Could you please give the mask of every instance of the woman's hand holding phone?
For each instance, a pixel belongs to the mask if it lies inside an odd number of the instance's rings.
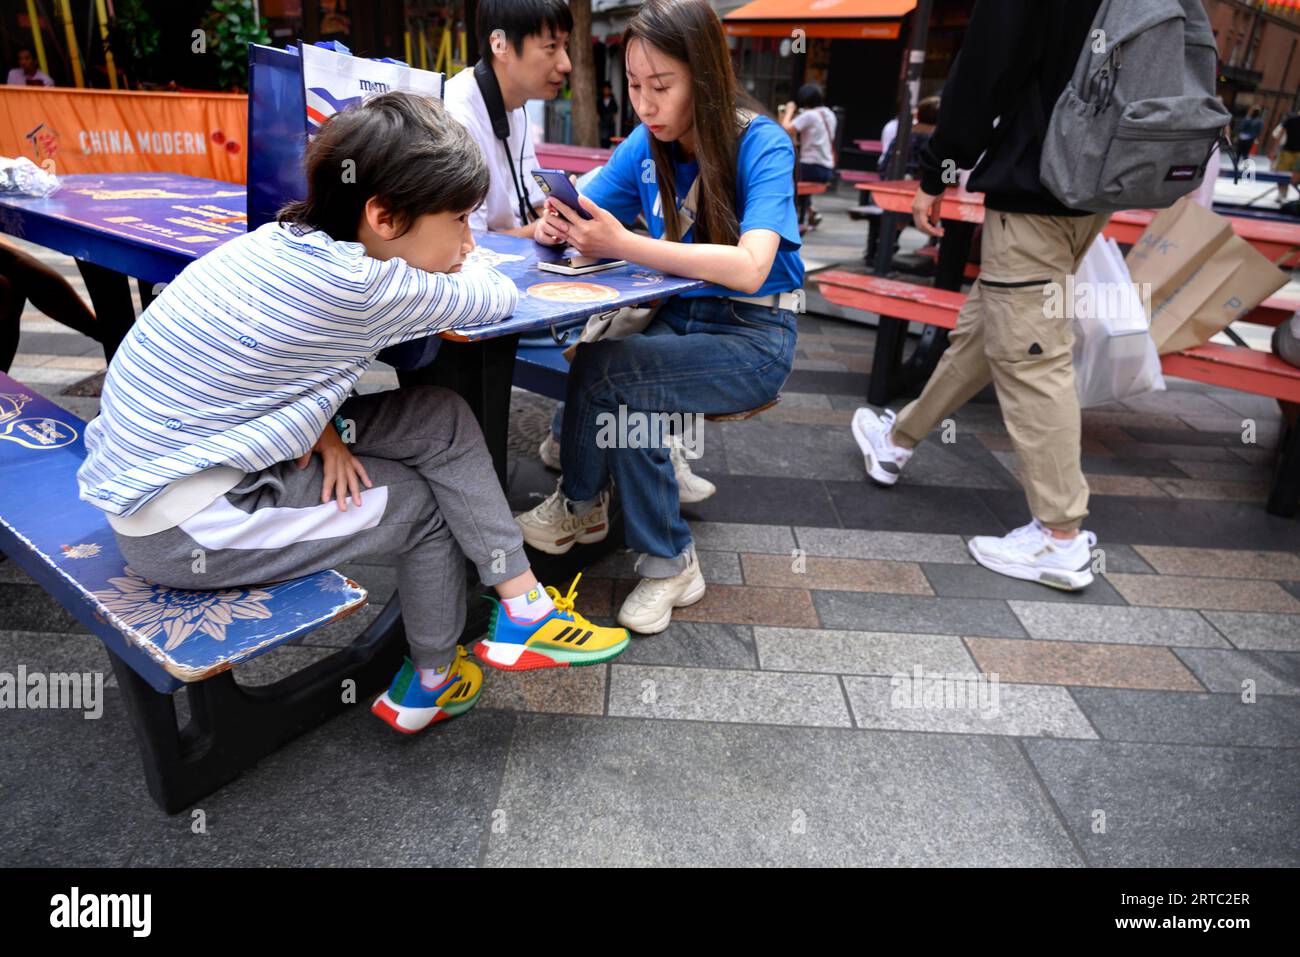
[[[568,243],[583,256],[616,259],[628,259],[623,253],[624,240],[630,235],[617,218],[584,196],[579,196],[579,202],[591,219],[584,218],[577,212],[553,196],[547,196],[548,216],[552,210],[559,214],[558,221],[551,227],[564,235]]]

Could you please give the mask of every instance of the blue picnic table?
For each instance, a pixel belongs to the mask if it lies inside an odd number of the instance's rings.
[[[0,548],[52,593],[106,644],[139,741],[148,786],[158,804],[171,813],[189,805],[296,735],[344,709],[339,688],[353,681],[358,700],[381,689],[401,661],[405,646],[398,596],[345,649],[270,686],[250,689],[236,684],[231,668],[359,608],[367,599],[363,588],[333,571],[287,582],[214,592],[179,591],[153,585],[131,573],[101,512],[78,498],[75,474],[84,456],[84,423],[17,381],[0,374]],[[245,188],[236,184],[169,174],[114,174],[65,176],[62,189],[47,199],[0,194],[0,230],[77,258],[94,297],[113,297],[105,309],[96,301],[101,336],[121,339],[135,319],[126,277],[137,278],[146,307],[153,284],[169,282],[193,260],[247,231]],[[560,329],[595,314],[697,288],[704,284],[631,265],[575,280],[539,270],[538,261],[558,254],[527,239],[483,233],[473,256],[507,274],[520,289],[516,314],[502,322],[448,334],[431,366],[399,373],[401,383],[430,382],[457,389],[477,415],[504,489],[510,399],[520,335]],[[187,687],[193,723],[178,730],[172,692]],[[486,617],[471,606],[465,640],[481,635]],[[561,581],[561,569],[539,566],[534,566],[542,580]]]

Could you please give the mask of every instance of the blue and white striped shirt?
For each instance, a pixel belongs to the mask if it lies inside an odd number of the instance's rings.
[[[173,483],[221,465],[252,473],[308,452],[380,349],[451,328],[490,323],[510,316],[519,297],[513,282],[491,267],[468,267],[454,274],[429,273],[398,258],[382,261],[368,257],[361,243],[335,241],[321,230],[298,235],[290,228],[271,222],[208,253],[185,268],[141,316],[116,353],[105,378],[99,415],[85,430],[87,457],[78,473],[80,497],[113,515],[130,516]]]

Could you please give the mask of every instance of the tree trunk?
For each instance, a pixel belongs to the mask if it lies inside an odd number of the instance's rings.
[[[598,147],[600,143],[596,98],[595,71],[591,29],[591,0],[570,0],[570,8],[573,19],[573,28],[569,42],[569,52],[572,63],[570,82],[572,93],[571,109],[573,140],[576,146]]]

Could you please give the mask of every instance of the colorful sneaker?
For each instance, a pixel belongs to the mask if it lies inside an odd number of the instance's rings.
[[[537,622],[523,623],[512,618],[502,603],[489,597],[495,604],[486,637],[475,646],[475,654],[488,665],[505,670],[523,670],[590,665],[610,660],[623,652],[629,644],[630,637],[626,629],[594,625],[575,610],[577,584],[581,576],[581,572],[573,581],[567,595],[561,595],[553,586],[546,589],[556,608]]]
[[[1082,530],[1069,542],[1057,541],[1035,518],[1031,523],[1016,529],[1002,537],[978,536],[971,539],[968,546],[970,553],[979,564],[1000,574],[1019,579],[1033,581],[1052,587],[1069,591],[1082,589],[1092,582],[1092,549],[1098,542],[1094,533]]]
[[[912,451],[893,444],[888,438],[896,417],[893,411],[887,410],[881,415],[866,407],[860,407],[854,414],[851,425],[853,435],[862,452],[868,476],[881,485],[891,486],[897,482],[902,470],[912,455]]]
[[[426,689],[420,681],[418,671],[408,657],[387,691],[374,701],[371,711],[398,731],[408,734],[417,733],[432,724],[465,713],[476,703],[483,685],[483,675],[480,667],[471,659],[463,646],[457,646],[457,654],[449,671],[447,680],[434,689]]]
[[[575,544],[589,544],[603,541],[608,532],[608,508],[611,494],[608,490],[602,491],[595,506],[580,518],[571,511],[570,504],[557,485],[556,491],[543,502],[531,510],[515,517],[527,544],[547,554],[560,555],[567,553]]]

